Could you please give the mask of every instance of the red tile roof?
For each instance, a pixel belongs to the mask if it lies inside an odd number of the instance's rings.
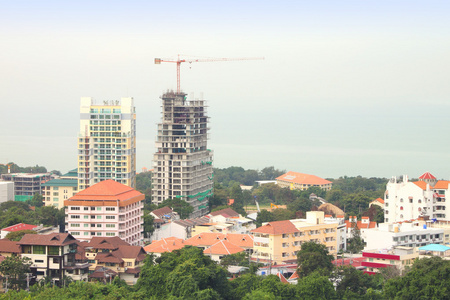
[[[25,234],[22,238],[18,243],[20,245],[35,245],[56,246],[63,246],[72,244],[76,244],[77,240],[71,235],[67,233],[53,233],[45,235],[29,234]]]
[[[420,188],[424,190],[426,190],[428,184],[424,181],[415,181],[417,182],[412,182]]]
[[[300,184],[319,185],[324,185],[331,184],[332,182],[319,177],[318,176],[300,173],[290,171],[278,177],[276,180],[283,181]]]
[[[375,200],[382,204],[384,204],[384,199],[380,198],[378,198]]]
[[[419,179],[430,179],[434,180],[437,178],[435,177],[431,174],[432,173],[426,172],[420,176]]]
[[[244,249],[238,246],[237,246],[230,242],[226,240],[221,240],[216,243],[210,247],[204,250],[203,253],[206,255],[210,254],[211,255],[228,255],[246,251]]]
[[[284,220],[286,221],[278,221],[270,222],[267,224],[253,230],[250,232],[257,233],[263,233],[279,235],[280,234],[286,234],[291,233],[300,232],[295,226],[293,223],[288,220]]]
[[[130,187],[112,180],[104,180],[94,185],[79,192],[68,200],[64,201],[95,200],[104,200],[123,201],[131,199],[135,197],[142,196],[146,197],[141,193],[137,191]]]
[[[28,224],[20,223],[19,223],[2,229],[2,231],[7,231],[11,232],[23,230],[31,230],[39,226],[35,225]]]
[[[118,248],[122,245],[129,246],[130,244],[126,242],[116,235],[115,237],[92,237],[90,241],[86,244],[86,247],[91,247],[95,249],[106,249],[113,250]]]
[[[17,243],[16,241],[11,241],[7,239],[0,239],[0,253],[21,253],[20,247]]]
[[[160,218],[161,218],[165,215],[169,215],[174,212],[173,211],[170,207],[166,206],[152,211],[151,213],[152,213]]]
[[[289,278],[289,280],[299,279],[299,274],[298,276],[297,269]]]

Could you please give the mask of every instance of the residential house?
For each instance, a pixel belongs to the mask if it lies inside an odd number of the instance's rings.
[[[277,186],[289,188],[292,190],[296,189],[299,190],[306,190],[311,187],[319,187],[322,189],[327,191],[331,189],[332,185],[332,182],[319,177],[318,176],[301,173],[290,171],[276,178]]]
[[[400,272],[404,272],[407,267],[410,267],[419,256],[418,251],[412,247],[405,247],[399,246],[389,250],[379,250],[363,251],[362,255],[366,260],[362,262],[362,266],[365,267],[365,273],[372,274],[379,273],[381,268],[393,267],[397,268]]]

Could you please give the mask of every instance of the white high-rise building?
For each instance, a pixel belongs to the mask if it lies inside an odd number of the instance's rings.
[[[78,138],[78,190],[80,191],[101,181],[110,179],[126,185],[135,188],[136,184],[135,180],[136,170],[136,116],[133,98],[123,98],[120,100],[109,100],[98,103],[94,103],[93,99],[89,97],[81,97],[80,116],[80,130]]]
[[[194,207],[191,217],[199,217],[209,212],[208,199],[212,194],[213,183],[212,164],[212,151],[207,147],[208,133],[208,119],[205,100],[188,100],[185,93],[166,92],[162,97],[162,122],[158,124],[156,143],[156,152],[154,156],[154,171],[152,177],[153,186],[152,191],[152,202],[158,204],[169,198],[179,198],[184,200]]]

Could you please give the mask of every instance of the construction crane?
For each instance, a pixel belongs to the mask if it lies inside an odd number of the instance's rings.
[[[206,62],[227,61],[231,61],[252,60],[264,60],[264,57],[258,57],[236,58],[216,58],[194,59],[180,59],[180,55],[178,55],[178,59],[176,60],[167,60],[159,58],[155,58],[154,62],[156,63],[154,64],[161,64],[161,62],[176,63],[177,67],[177,93],[181,93],[180,80],[180,69],[181,63],[188,62],[188,63],[201,62]]]

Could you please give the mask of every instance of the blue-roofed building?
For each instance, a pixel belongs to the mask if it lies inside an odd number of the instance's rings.
[[[63,175],[60,178],[51,180],[47,182],[42,185],[42,194],[44,198],[44,206],[53,206],[59,209],[64,207],[64,201],[75,195],[78,191],[77,169],[74,169]]]

